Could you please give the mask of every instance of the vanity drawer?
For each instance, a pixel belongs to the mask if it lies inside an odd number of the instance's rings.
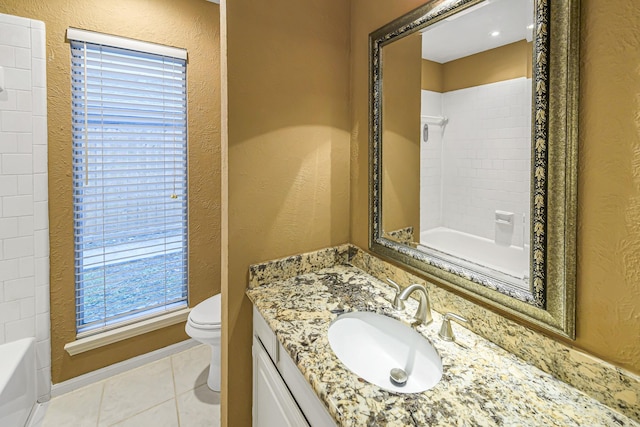
[[[277,364],[279,359],[278,341],[275,335],[262,316],[254,306],[253,309],[253,326],[254,334],[261,342],[272,361]]]

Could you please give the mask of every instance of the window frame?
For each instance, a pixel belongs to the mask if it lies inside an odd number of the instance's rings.
[[[67,32],[67,38],[71,46],[75,43],[83,43],[85,47],[89,45],[101,45],[111,49],[118,49],[135,52],[144,55],[157,55],[182,60],[184,69],[184,147],[183,151],[184,165],[183,175],[184,183],[183,187],[184,193],[183,213],[182,220],[184,227],[182,246],[184,265],[182,286],[184,293],[183,298],[179,301],[150,309],[143,309],[133,313],[117,315],[114,319],[103,317],[102,326],[82,327],[81,320],[77,309],[75,315],[77,340],[136,323],[148,324],[149,320],[158,317],[160,321],[166,323],[167,314],[179,311],[188,307],[189,288],[188,281],[188,237],[189,233],[187,188],[188,180],[188,133],[187,116],[188,112],[186,82],[187,50],[110,35],[77,29],[69,28]],[[78,244],[76,234],[76,203],[74,199],[74,252],[78,253]],[[79,307],[79,291],[78,274],[76,271],[74,283],[76,290],[76,307]],[[74,264],[77,271],[77,262],[80,255],[76,255]],[[74,148],[77,140],[74,136]],[[74,183],[74,193],[77,191]]]

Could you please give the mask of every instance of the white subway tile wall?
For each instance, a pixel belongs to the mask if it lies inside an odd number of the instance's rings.
[[[423,90],[423,114],[427,114],[426,106],[437,105],[437,95],[441,95],[441,115],[448,117],[440,145],[441,156],[439,168],[442,172],[440,191],[435,184],[435,178],[431,178],[421,197],[421,205],[441,203],[440,222],[430,213],[421,213],[426,229],[442,226],[493,240],[496,232],[495,211],[500,210],[515,213],[512,244],[518,246],[528,242],[529,236],[528,224],[530,200],[529,193],[531,150],[530,146],[531,124],[531,80],[524,78],[509,80],[440,94]],[[423,143],[422,157],[425,164],[432,165],[439,161],[435,157],[436,148]]]
[[[24,18],[0,14],[0,67],[4,68],[5,86],[0,93],[0,344],[26,337],[36,337],[39,400],[46,400],[50,394],[51,380],[49,285],[48,199],[47,166],[46,44],[44,23]]]

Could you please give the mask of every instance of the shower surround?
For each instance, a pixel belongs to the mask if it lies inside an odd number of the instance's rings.
[[[0,344],[31,337],[36,339],[37,367],[37,392],[39,400],[43,401],[49,398],[51,387],[51,377],[49,293],[49,233],[48,210],[47,156],[46,58],[45,27],[43,22],[0,13],[0,78],[0,148]]]
[[[429,140],[421,143],[421,164],[426,165],[421,171],[421,232],[437,227],[443,227],[494,240],[496,225],[495,220],[496,210],[514,213],[514,226],[511,244],[522,247],[524,235],[528,245],[529,192],[531,149],[530,143],[531,127],[531,79],[518,78],[510,80],[442,93],[422,90],[422,115],[447,117],[446,125],[430,125]]]

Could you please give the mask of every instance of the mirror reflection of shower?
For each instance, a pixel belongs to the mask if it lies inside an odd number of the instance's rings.
[[[532,53],[530,21],[534,18],[530,0],[481,2],[471,13],[454,15],[456,19],[436,24],[423,34],[423,51],[420,134],[420,221],[419,246],[448,260],[481,271],[488,269],[487,274],[501,279],[523,289],[529,289],[530,229],[531,106],[532,94],[531,65]],[[487,32],[487,42],[473,51],[451,56],[451,47],[457,39],[466,46],[471,45],[461,32],[456,32],[457,24],[469,25],[470,19],[476,24],[483,20],[495,21],[496,7],[511,18],[499,22],[508,22],[511,28]],[[446,46],[441,51],[433,46]]]

